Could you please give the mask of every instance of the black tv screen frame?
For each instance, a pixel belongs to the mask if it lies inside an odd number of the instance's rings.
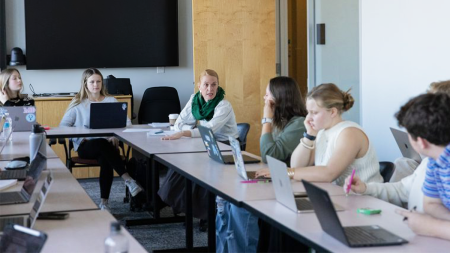
[[[37,0],[25,0],[26,53],[28,70],[49,69],[76,69],[93,67],[102,68],[179,66],[178,15],[178,0]]]

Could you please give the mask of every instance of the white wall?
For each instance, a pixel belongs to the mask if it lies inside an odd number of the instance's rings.
[[[148,87],[159,86],[170,86],[175,87],[178,91],[182,109],[187,102],[194,89],[192,31],[192,12],[191,1],[179,0],[179,67],[165,67],[165,73],[159,74],[156,73],[156,68],[114,68],[100,69],[105,78],[108,74],[116,77],[131,78],[135,102],[135,106],[134,110],[137,114],[141,99],[144,92]],[[25,89],[24,93],[30,93],[28,86],[31,82],[36,93],[78,92],[81,80],[82,69],[58,70],[26,70],[25,66],[18,66],[25,84]],[[24,0],[6,0],[6,24],[7,50],[8,55],[13,47],[20,47],[26,55],[25,41],[25,29]],[[64,53],[62,53],[60,58],[64,58]]]
[[[400,107],[412,97],[426,91],[429,84],[434,81],[450,79],[450,67],[449,63],[450,55],[450,35],[448,31],[450,27],[450,1],[446,0],[365,0],[361,1],[361,71],[362,105],[362,123],[376,149],[379,159],[392,161],[401,155],[388,127],[398,127],[394,115]]]

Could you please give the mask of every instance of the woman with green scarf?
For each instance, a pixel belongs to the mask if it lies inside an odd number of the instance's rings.
[[[209,128],[212,130],[218,141],[228,143],[228,135],[238,139],[237,126],[233,109],[230,103],[224,99],[225,92],[219,85],[219,79],[217,73],[213,70],[207,69],[200,74],[198,86],[199,90],[196,94],[192,96],[176,121],[174,126],[179,132],[163,138],[165,140],[175,140],[183,137],[201,137],[196,125],[201,125]],[[166,177],[163,182],[158,193],[161,198],[167,205],[171,206],[175,213],[185,212],[186,208],[185,197],[185,182],[184,178],[173,170],[169,170]],[[207,191],[200,187],[194,184],[192,201],[193,211],[193,216],[200,219],[200,231],[206,231],[207,207]]]
[[[228,143],[228,135],[237,138],[238,136],[237,126],[233,109],[230,103],[224,99],[225,92],[219,85],[219,81],[218,74],[213,70],[207,69],[201,73],[198,85],[199,90],[196,94],[192,95],[189,101],[174,124],[175,130],[180,131],[170,136],[163,137],[163,140],[174,140],[183,137],[200,137],[200,134],[197,128],[196,129],[197,124],[210,128],[215,135],[218,141],[224,142]]]

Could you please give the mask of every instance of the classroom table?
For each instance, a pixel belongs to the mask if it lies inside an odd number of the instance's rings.
[[[62,252],[105,252],[104,241],[110,234],[110,223],[117,220],[107,211],[95,210],[92,211],[88,211],[70,212],[68,218],[64,220],[37,220],[37,221],[33,229],[39,230],[44,232],[49,236],[41,252],[45,253]],[[128,239],[129,245],[129,252],[147,252],[123,226],[121,230]]]
[[[2,151],[0,155],[0,161],[9,161],[15,158],[21,157],[30,156],[29,139],[31,132],[13,132],[13,137],[12,141],[8,142],[5,147]],[[55,152],[47,145],[46,149],[47,153],[47,158],[58,158]],[[0,146],[4,144],[1,141]]]
[[[91,210],[96,210],[98,207],[87,194],[81,186],[68,170],[59,158],[47,159],[47,171],[43,171],[40,177],[37,185],[34,191],[33,195],[28,203],[21,204],[5,205],[0,206],[0,216],[28,214],[31,210],[33,204],[49,170],[53,171],[54,180],[43,206],[41,212],[61,212],[68,211]],[[20,191],[24,181],[19,181],[17,185],[4,190],[5,191]],[[1,160],[0,165],[3,169],[7,162]]]

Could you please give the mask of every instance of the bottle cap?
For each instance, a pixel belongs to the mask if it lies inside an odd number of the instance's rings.
[[[32,133],[43,133],[45,131],[43,127],[39,124],[33,124],[32,129]]]
[[[119,231],[121,230],[120,223],[118,222],[111,222],[111,231]]]

